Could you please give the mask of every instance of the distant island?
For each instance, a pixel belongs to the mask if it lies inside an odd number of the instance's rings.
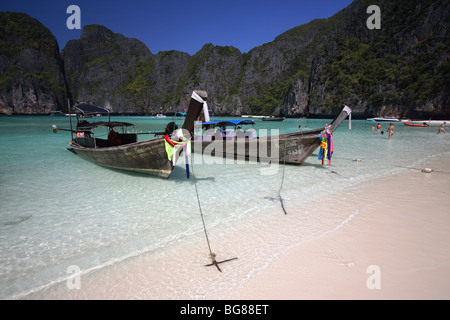
[[[449,2],[445,0],[435,1],[376,1],[382,12],[381,29],[369,29],[366,24],[369,15],[366,11],[371,1],[357,0],[328,19],[317,19],[287,31],[270,42],[254,48],[247,53],[242,53],[235,47],[206,44],[194,56],[178,51],[164,51],[154,54],[140,41],[115,33],[101,25],[88,25],[83,28],[80,39],[69,41],[61,51],[53,34],[37,20],[23,13],[0,12],[0,114],[47,114],[54,111],[68,112],[68,102],[89,101],[110,108],[114,114],[152,114],[184,111],[190,92],[195,89],[208,91],[210,106],[216,115],[271,115],[287,117],[330,117],[336,115],[345,103],[353,108],[353,117],[393,116],[407,118],[437,119],[450,118],[449,102],[450,82],[449,41]]]

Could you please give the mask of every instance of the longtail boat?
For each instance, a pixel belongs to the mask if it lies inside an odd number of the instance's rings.
[[[58,129],[54,124],[53,129],[55,133],[59,130],[70,131],[72,135],[68,150],[88,161],[107,168],[129,171],[147,174],[161,178],[169,178],[175,165],[175,161],[171,161],[167,149],[167,142],[171,141],[168,135],[172,133],[174,128],[166,129],[165,136],[138,142],[137,136],[138,132],[132,133],[129,132],[134,125],[126,122],[110,121],[109,111],[103,108],[85,103],[76,106],[77,112],[77,123],[76,128],[72,128],[72,121],[70,121],[71,129]],[[192,94],[184,123],[182,129],[186,130],[192,134],[195,120],[199,117],[201,111],[206,108],[207,92],[195,90]],[[108,121],[93,122],[89,122],[84,119],[98,114],[108,114]],[[95,136],[95,129],[99,127],[106,127],[109,132],[108,139],[101,138]],[[78,114],[84,116],[79,119]],[[181,153],[182,149],[177,152]]]
[[[301,131],[273,136],[259,137],[255,137],[252,131],[249,130],[245,132],[244,136],[231,136],[218,133],[205,134],[201,137],[195,137],[192,146],[193,153],[201,153],[205,155],[217,156],[232,159],[236,159],[269,163],[274,162],[281,164],[302,164],[321,144],[321,133],[325,131],[331,134],[337,129],[347,116],[351,115],[351,109],[347,106],[345,106],[331,124],[323,128]]]

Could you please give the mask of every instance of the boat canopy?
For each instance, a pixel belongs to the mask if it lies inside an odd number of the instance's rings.
[[[225,126],[230,126],[247,125],[254,124],[256,123],[252,120],[248,119],[238,120],[220,120],[205,122],[202,123],[202,126],[206,126],[211,125],[224,127]]]
[[[102,107],[94,105],[87,103],[81,103],[75,106],[75,108],[79,110],[83,115],[102,114],[109,114],[109,111],[106,109]]]
[[[133,126],[135,125],[130,123],[124,122],[118,122],[115,121],[111,122],[93,122],[91,123],[87,122],[81,123],[81,122],[77,125],[77,129],[80,130],[90,130],[98,127],[103,126],[111,128],[116,127],[124,127]]]

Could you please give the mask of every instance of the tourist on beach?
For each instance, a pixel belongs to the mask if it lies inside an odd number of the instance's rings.
[[[378,122],[377,127],[378,134],[379,132],[380,134],[381,126]]]
[[[437,134],[440,134],[438,133],[443,132],[445,135],[446,133],[446,131],[444,127],[446,124],[446,122],[443,122],[440,126]]]
[[[302,127],[301,129],[301,124],[300,126],[299,124],[298,129],[297,131],[301,131]]]
[[[393,123],[390,123],[390,127],[388,129],[389,135],[389,139],[393,139],[392,138],[394,130],[394,126]]]

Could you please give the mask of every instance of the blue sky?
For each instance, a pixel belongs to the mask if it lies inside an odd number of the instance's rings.
[[[294,27],[307,23],[316,18],[328,18],[350,4],[352,0],[186,0],[145,1],[131,0],[123,1],[115,0],[103,1],[89,0],[49,0],[45,1],[4,0],[0,1],[0,11],[24,12],[37,19],[47,27],[56,37],[62,51],[68,40],[80,38],[81,30],[67,29],[66,22],[70,15],[66,12],[68,5],[78,5],[81,10],[81,27],[91,24],[99,24],[105,26],[114,32],[122,34],[127,37],[136,38],[145,43],[152,53],[156,54],[160,51],[173,50],[183,51],[193,55],[206,43],[223,46],[235,46],[242,52],[247,52],[255,47],[271,41],[277,36]]]

